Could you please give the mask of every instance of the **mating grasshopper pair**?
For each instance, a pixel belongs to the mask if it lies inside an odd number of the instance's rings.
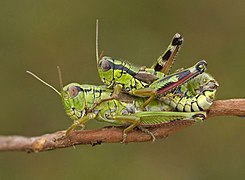
[[[176,121],[188,120],[195,121],[202,121],[206,116],[205,112],[211,106],[218,84],[213,77],[205,72],[207,64],[204,60],[200,61],[195,65],[187,69],[181,70],[169,75],[170,69],[174,61],[176,55],[182,43],[183,39],[179,34],[175,35],[167,49],[158,59],[156,63],[151,68],[139,67],[133,66],[125,62],[121,61],[105,56],[99,58],[98,51],[98,21],[96,27],[96,56],[99,75],[106,86],[84,85],[73,83],[69,84],[64,87],[61,78],[61,74],[59,69],[61,92],[59,92],[54,88],[30,72],[29,73],[56,91],[61,96],[66,112],[75,122],[67,129],[67,136],[72,130],[78,126],[84,128],[87,121],[94,119],[118,125],[129,126],[123,130],[123,137],[122,141],[125,142],[128,132],[137,127],[152,136],[152,139],[155,140],[154,135],[144,127],[159,126]]]

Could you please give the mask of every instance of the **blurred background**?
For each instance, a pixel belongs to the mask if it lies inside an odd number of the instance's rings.
[[[150,66],[168,45],[173,35],[177,32],[181,33],[185,39],[183,47],[177,58],[174,69],[192,66],[199,60],[204,59],[208,62],[208,71],[219,81],[220,85],[217,94],[217,99],[244,98],[245,38],[244,34],[245,28],[245,1],[240,0],[204,1],[136,0],[132,1],[98,0],[44,0],[40,1],[22,0],[1,0],[0,5],[0,80],[1,84],[0,123],[0,135],[13,135],[36,136],[68,128],[72,121],[65,114],[60,98],[53,91],[24,72],[31,70],[54,86],[59,87],[56,65],[61,66],[64,84],[75,82],[93,84],[101,84],[97,73],[95,55],[95,21],[97,17],[100,22],[100,50],[104,50],[105,54],[122,60],[126,60],[138,65],[145,65]],[[245,179],[245,119],[236,117],[215,117],[202,123],[185,129],[164,140],[160,140],[155,143],[105,144],[93,147],[86,145],[35,154],[28,154],[21,152],[0,153],[0,179],[43,179],[47,177],[51,179],[174,179]],[[87,128],[92,129],[105,126],[105,124],[90,121]]]

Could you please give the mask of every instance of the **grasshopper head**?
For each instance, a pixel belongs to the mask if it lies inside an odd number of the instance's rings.
[[[84,116],[85,110],[85,100],[84,93],[82,90],[82,89],[78,83],[72,83],[67,85],[62,89],[61,94],[61,96],[64,106],[66,112],[68,116],[75,120],[80,118]]]
[[[103,57],[99,60],[97,65],[98,69],[99,75],[103,83],[108,87],[112,87],[114,85],[115,81],[114,69],[115,65],[114,63],[114,59],[110,57],[105,56]]]

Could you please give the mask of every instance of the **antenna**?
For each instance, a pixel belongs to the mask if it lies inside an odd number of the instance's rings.
[[[98,22],[99,24],[98,19],[96,19],[96,59],[98,64],[99,60],[99,53],[98,40],[98,32],[99,34],[98,30],[99,32],[99,27]]]
[[[61,70],[59,66],[57,66],[58,73],[60,86],[62,92],[63,88],[63,84],[62,77]]]
[[[35,74],[29,71],[26,71],[26,72],[41,82],[52,89],[60,96],[61,96],[61,93],[55,88],[40,78]]]

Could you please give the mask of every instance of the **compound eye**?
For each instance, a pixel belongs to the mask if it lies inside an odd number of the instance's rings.
[[[100,64],[101,68],[103,71],[107,71],[111,69],[110,63],[106,60],[102,60]]]
[[[68,92],[71,98],[73,98],[77,96],[79,92],[78,88],[76,86],[72,85],[70,87],[69,85]]]

